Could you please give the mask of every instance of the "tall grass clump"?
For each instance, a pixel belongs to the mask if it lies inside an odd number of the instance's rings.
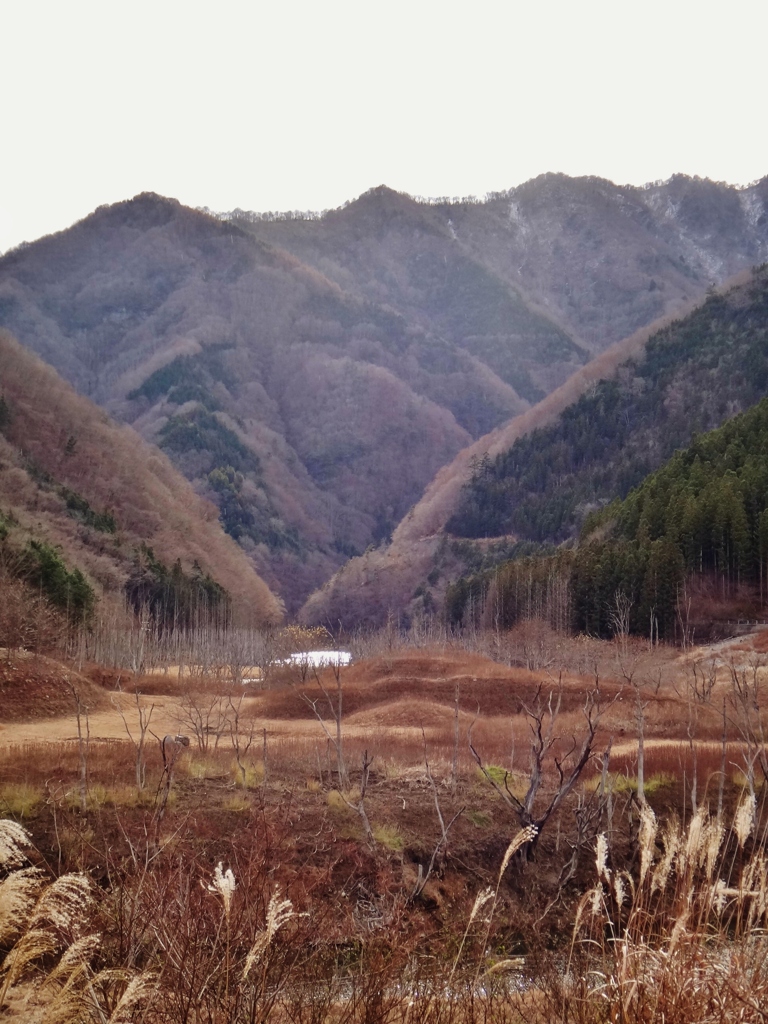
[[[83,874],[69,873],[51,881],[40,868],[30,865],[27,854],[31,839],[23,827],[11,820],[0,820],[0,1016],[8,1021],[75,1022],[99,1021],[103,1024],[116,1024],[129,1020],[137,1005],[150,999],[156,985],[151,973],[128,970],[97,970],[93,965],[101,940],[98,934],[89,933],[90,912],[95,898],[90,880]]]
[[[605,835],[597,837],[597,883],[582,897],[577,909],[569,964],[556,985],[544,986],[548,996],[547,1019],[678,1024],[702,1021],[724,1024],[734,1021],[764,1021],[768,995],[768,861],[763,842],[753,840],[756,812],[754,796],[743,797],[728,828],[701,805],[684,829],[674,817],[661,828],[649,806],[642,806],[637,839],[637,870],[632,873],[610,865],[610,849]]]

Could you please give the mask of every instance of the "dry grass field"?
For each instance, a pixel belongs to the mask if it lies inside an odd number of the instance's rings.
[[[227,672],[170,669],[140,676],[13,654],[0,665],[4,700],[0,714],[0,824],[26,829],[24,856],[0,871],[0,1004],[7,1019],[198,1021],[465,1021],[731,1020],[733,1000],[717,1015],[695,1017],[695,1001],[650,1007],[650,981],[615,958],[656,948],[670,966],[691,937],[705,937],[712,955],[702,971],[731,971],[729,958],[752,957],[754,987],[761,983],[753,946],[762,917],[764,793],[764,633],[753,638],[686,652],[574,641],[555,666],[531,672],[456,646],[386,650],[339,671],[277,667],[247,684],[232,684]],[[88,879],[79,917],[57,928],[36,915],[46,887],[63,877]],[[53,929],[58,946],[19,957],[18,945]],[[27,902],[14,893],[20,871],[36,869],[37,888]],[[27,930],[3,917],[3,896],[30,918]],[[752,817],[744,839],[731,820],[747,807]],[[84,950],[77,975],[67,966],[72,947]],[[656,983],[671,984],[659,961],[652,964]],[[102,937],[98,957],[85,940],[97,931]],[[61,1006],[77,993],[77,1017]],[[598,962],[609,989],[597,992]],[[185,736],[190,742],[164,745],[164,737]]]

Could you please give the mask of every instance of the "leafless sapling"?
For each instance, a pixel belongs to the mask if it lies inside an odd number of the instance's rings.
[[[135,753],[135,774],[137,790],[141,791],[145,788],[146,780],[146,762],[144,753],[146,738],[153,712],[155,707],[154,703],[147,707],[141,703],[139,691],[134,694],[138,719],[138,738],[135,738],[128,723],[121,704],[118,699],[113,698],[112,702],[121,718],[128,737],[134,747]]]
[[[422,725],[422,735],[424,747],[425,774],[431,789],[440,827],[441,834],[433,850],[426,872],[424,872],[422,864],[419,862],[417,881],[409,899],[411,903],[420,896],[433,873],[439,869],[448,852],[448,841],[450,829],[463,812],[465,807],[460,808],[446,825],[440,804],[438,791],[429,764],[427,752],[426,736]]]
[[[87,706],[83,703],[79,691],[69,678],[65,677],[67,683],[72,693],[75,703],[78,739],[78,747],[80,771],[79,786],[80,806],[83,813],[87,811],[87,801],[89,784],[88,773],[88,760],[90,740],[90,726]],[[85,723],[85,737],[83,733],[83,718]]]
[[[375,841],[365,805],[365,800],[369,782],[370,770],[374,757],[369,757],[367,748],[362,754],[362,766],[359,797],[353,801],[343,789],[339,792],[345,804],[357,813],[360,817],[367,840],[372,847]]]
[[[330,744],[333,746],[336,756],[339,790],[348,788],[348,775],[343,754],[343,740],[342,727],[343,705],[342,668],[341,662],[331,661],[330,665],[335,681],[335,700],[315,666],[310,664],[309,658],[297,660],[296,667],[299,676],[298,683],[292,684],[317,719]],[[307,693],[307,681],[310,676],[321,692],[316,698]],[[330,732],[323,714],[323,707],[327,707],[334,724],[334,735]]]
[[[248,720],[243,721],[243,711],[244,695],[241,691],[235,700],[231,691],[228,695],[227,717],[231,741],[238,769],[241,775],[242,785],[245,789],[247,781],[247,771],[243,760],[251,747],[254,739],[256,727],[256,720],[252,714]],[[265,759],[265,772],[266,770],[266,757]]]
[[[736,724],[745,745],[745,762],[746,774],[751,794],[755,794],[755,764],[759,765],[765,781],[768,781],[768,752],[762,718],[764,710],[765,683],[763,678],[766,662],[760,655],[753,655],[744,662],[740,662],[735,656],[731,657],[728,664],[731,681],[731,702],[735,712]]]

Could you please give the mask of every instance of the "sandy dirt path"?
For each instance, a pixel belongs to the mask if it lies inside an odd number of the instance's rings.
[[[36,742],[52,742],[77,739],[77,721],[75,714],[64,717],[45,719],[24,723],[0,723],[0,744]],[[89,716],[90,740],[127,738],[126,729],[117,709],[121,709],[130,728],[134,734],[138,734],[138,713],[135,700],[131,695],[119,693],[109,695],[116,708],[94,713]],[[170,697],[148,698],[141,697],[141,705],[147,708],[154,705],[149,728],[159,735],[179,732],[179,700]]]
[[[45,719],[24,723],[0,723],[0,745],[77,740],[77,718],[74,714],[63,717]],[[110,698],[115,708],[89,715],[90,741],[127,738],[126,727],[120,714],[120,709],[134,737],[139,733],[138,713],[134,696],[123,693],[112,693]],[[181,733],[191,735],[193,730],[184,721],[184,714],[179,698],[165,696],[141,696],[140,701],[143,708],[153,708],[149,728],[158,736]],[[325,736],[317,720],[304,718],[288,719],[271,719],[258,715],[259,698],[244,701],[243,717],[247,718],[250,704],[255,705],[257,730],[267,729],[269,735],[324,740]],[[344,729],[346,737],[364,737],[372,730],[370,725],[355,726],[351,721]],[[402,734],[412,734],[420,741],[420,727],[405,728],[401,726],[387,730]]]

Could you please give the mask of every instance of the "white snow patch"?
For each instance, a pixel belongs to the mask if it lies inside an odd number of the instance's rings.
[[[752,227],[756,227],[759,219],[765,211],[763,203],[755,191],[749,190],[738,191],[739,202],[744,211],[746,219]]]

